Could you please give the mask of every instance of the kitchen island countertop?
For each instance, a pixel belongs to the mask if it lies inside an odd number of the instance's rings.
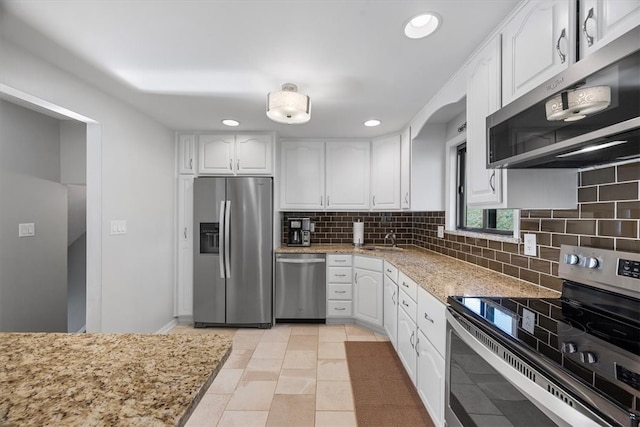
[[[117,426],[164,426],[183,425],[226,360],[231,350],[231,339],[220,335],[153,334],[0,333],[0,425],[19,426],[65,425],[70,426],[104,425]]]
[[[307,247],[292,247],[282,246],[276,249],[275,253],[302,253],[349,254],[379,257],[388,261],[413,280],[421,287],[435,296],[445,304],[448,296],[489,296],[558,298],[559,292],[502,274],[495,271],[428,250],[415,247],[381,250],[370,250],[366,248],[357,248],[350,244],[318,244]]]

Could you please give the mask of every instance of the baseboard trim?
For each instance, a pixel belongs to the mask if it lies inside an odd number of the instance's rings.
[[[86,333],[86,323],[81,329],[76,332],[76,333],[80,334],[81,333]]]
[[[178,322],[176,318],[173,318],[173,319],[156,332],[156,334],[165,334],[178,324]]]

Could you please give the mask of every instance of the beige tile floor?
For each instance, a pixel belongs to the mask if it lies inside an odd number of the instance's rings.
[[[178,325],[169,333],[222,334],[233,337],[233,349],[231,355],[187,422],[186,427],[228,427],[233,426],[304,427],[308,426],[327,427],[356,426],[352,394],[343,341],[386,341],[387,337],[356,325],[324,325],[280,324],[268,330],[217,328],[195,329],[188,325]]]

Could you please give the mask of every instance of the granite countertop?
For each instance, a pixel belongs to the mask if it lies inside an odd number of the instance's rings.
[[[355,247],[349,244],[329,245],[320,244],[307,247],[291,247],[283,246],[276,249],[276,253],[320,253],[331,254],[346,253],[384,258],[395,266],[420,286],[445,303],[448,296],[456,295],[461,296],[548,297],[553,298],[559,297],[559,293],[550,289],[495,272],[491,270],[431,251],[415,247],[403,248],[396,250],[369,250]]]
[[[231,350],[231,338],[215,335],[76,334],[54,333],[0,333],[0,425],[31,426],[55,425],[76,426],[104,425],[119,426],[150,426],[183,425],[226,360]]]

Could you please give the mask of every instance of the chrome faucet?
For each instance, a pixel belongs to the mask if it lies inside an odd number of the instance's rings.
[[[385,235],[384,242],[385,246],[387,243],[387,239],[391,239],[392,247],[396,247],[397,245],[397,241],[396,236],[393,232],[393,230],[389,230],[391,231]]]

